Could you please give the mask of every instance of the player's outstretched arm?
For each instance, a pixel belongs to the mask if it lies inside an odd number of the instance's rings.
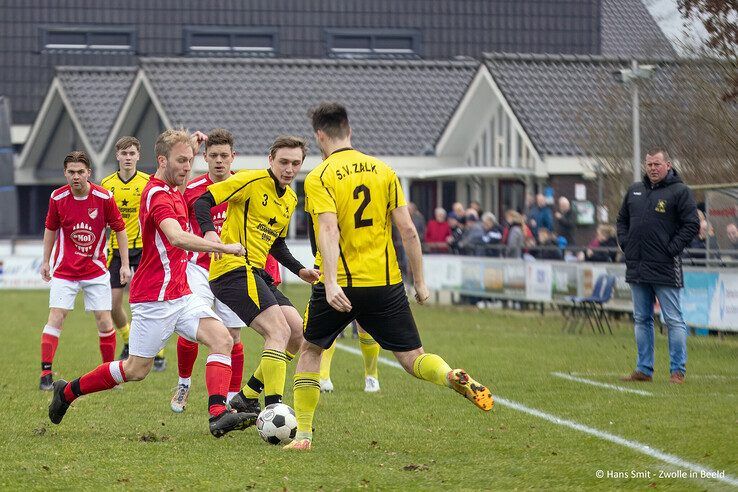
[[[422,250],[417,231],[411,218],[406,206],[401,206],[392,210],[392,218],[400,233],[404,249],[408,258],[408,263],[413,274],[414,286],[416,293],[415,297],[419,304],[423,304],[429,297],[429,293],[424,280],[422,260]]]
[[[200,226],[203,235],[206,235],[208,232],[215,231],[215,227],[211,215],[211,208],[217,205],[215,199],[210,191],[205,191],[195,202],[193,206],[196,220]]]
[[[120,277],[121,286],[127,284],[132,275],[130,270],[128,246],[128,242],[126,230],[124,229],[115,232],[118,244],[118,248],[121,260]]]
[[[317,269],[307,268],[303,265],[294,257],[286,244],[284,237],[278,237],[271,246],[270,254],[281,264],[304,281],[311,284],[317,281],[320,277],[320,273]]]
[[[172,218],[166,218],[159,223],[159,227],[173,246],[189,251],[198,252],[206,252],[232,254],[237,256],[241,256],[245,255],[245,248],[240,244],[225,244],[212,242],[183,230],[177,220]]]
[[[57,232],[56,231],[45,228],[43,239],[43,260],[40,271],[42,278],[45,282],[49,282],[51,280],[50,263],[51,252],[55,241]]]
[[[338,284],[337,277],[337,268],[339,253],[339,242],[340,234],[337,222],[337,215],[331,212],[321,213],[318,217],[319,226],[318,241],[318,247],[321,253],[326,294],[326,298],[329,304],[335,309],[342,312],[347,312],[351,310],[352,306],[342,289]]]

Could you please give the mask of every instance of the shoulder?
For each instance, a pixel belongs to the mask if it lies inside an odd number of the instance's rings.
[[[148,182],[150,179],[150,175],[147,173],[141,171],[137,171],[137,173],[136,177],[139,179],[141,179]]]
[[[69,185],[65,185],[65,186],[55,189],[51,194],[51,198],[56,201],[58,201],[70,195],[71,191]]]
[[[145,198],[146,202],[147,208],[150,206],[151,202],[156,197],[158,201],[159,198],[163,199],[171,195],[172,190],[169,186],[162,182],[154,182],[150,181],[144,189],[142,195],[142,199]]]
[[[267,169],[262,169],[258,170],[242,170],[237,172],[225,180],[227,181],[232,180],[247,185],[254,182],[264,179],[269,178],[269,173]]]
[[[105,188],[112,185],[116,180],[117,176],[118,178],[117,172],[115,172],[111,174],[102,179],[100,185]]]
[[[203,174],[194,178],[190,180],[186,187],[186,192],[188,191],[210,183],[208,183],[208,178],[207,174]]]
[[[103,187],[90,182],[91,192],[92,195],[103,200],[109,200],[113,196],[111,192]]]

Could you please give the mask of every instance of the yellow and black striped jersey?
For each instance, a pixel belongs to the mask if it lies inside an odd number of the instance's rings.
[[[117,171],[104,178],[101,182],[101,186],[112,192],[117,206],[125,222],[129,249],[137,249],[142,248],[142,242],[141,233],[139,225],[139,213],[141,193],[150,179],[149,175],[140,171],[136,171],[132,177],[127,181],[123,181]],[[110,239],[109,248],[112,250],[118,249],[117,238],[115,234],[110,234]]]
[[[220,235],[222,243],[241,243],[246,250],[246,258],[232,255],[225,255],[221,258],[212,260],[210,266],[210,279],[212,280],[234,269],[248,265],[258,268],[264,268],[267,256],[275,240],[279,237],[286,237],[289,223],[297,203],[297,197],[294,191],[289,187],[283,189],[269,169],[240,171],[221,182],[210,185],[208,189],[217,204],[228,202],[227,214]]]
[[[305,182],[305,210],[311,215],[316,242],[319,235],[318,215],[328,212],[336,213],[340,232],[340,257],[338,263],[338,284],[345,287],[363,287],[393,285],[402,281],[393,243],[391,213],[396,208],[406,205],[404,193],[394,170],[380,160],[352,149],[338,149],[307,175]],[[321,267],[321,257],[316,253],[316,266]]]

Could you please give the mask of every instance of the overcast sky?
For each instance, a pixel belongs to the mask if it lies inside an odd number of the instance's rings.
[[[686,39],[684,32],[684,20],[678,11],[676,0],[642,0],[665,34],[670,39],[677,49],[681,49],[681,45]],[[690,21],[688,27],[692,36],[700,36],[704,35],[704,30],[700,24]]]

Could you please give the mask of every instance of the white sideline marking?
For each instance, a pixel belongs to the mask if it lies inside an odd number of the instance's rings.
[[[590,385],[623,392],[632,393],[644,396],[653,396],[653,393],[647,391],[634,389],[591,380],[589,379],[573,376],[569,374],[558,372],[551,372],[551,375],[561,378]]]
[[[688,376],[689,379],[704,379],[727,380],[733,380],[738,379],[738,376],[733,376],[713,374],[695,374],[689,373]],[[568,374],[576,376],[605,377],[622,376],[627,374],[624,372],[572,372]]]
[[[674,466],[688,469],[698,473],[704,473],[713,477],[712,479],[738,487],[738,478],[729,475],[723,471],[717,471],[688,461],[676,456],[651,447],[647,445],[587,426],[571,420],[561,418],[556,416],[495,395],[494,397],[495,403],[542,419],[557,425],[575,430],[630,449],[642,454],[647,455]],[[361,350],[356,348],[337,343],[336,347],[344,351],[357,355],[362,355]],[[379,362],[393,367],[403,369],[398,362],[383,357],[379,357]]]

